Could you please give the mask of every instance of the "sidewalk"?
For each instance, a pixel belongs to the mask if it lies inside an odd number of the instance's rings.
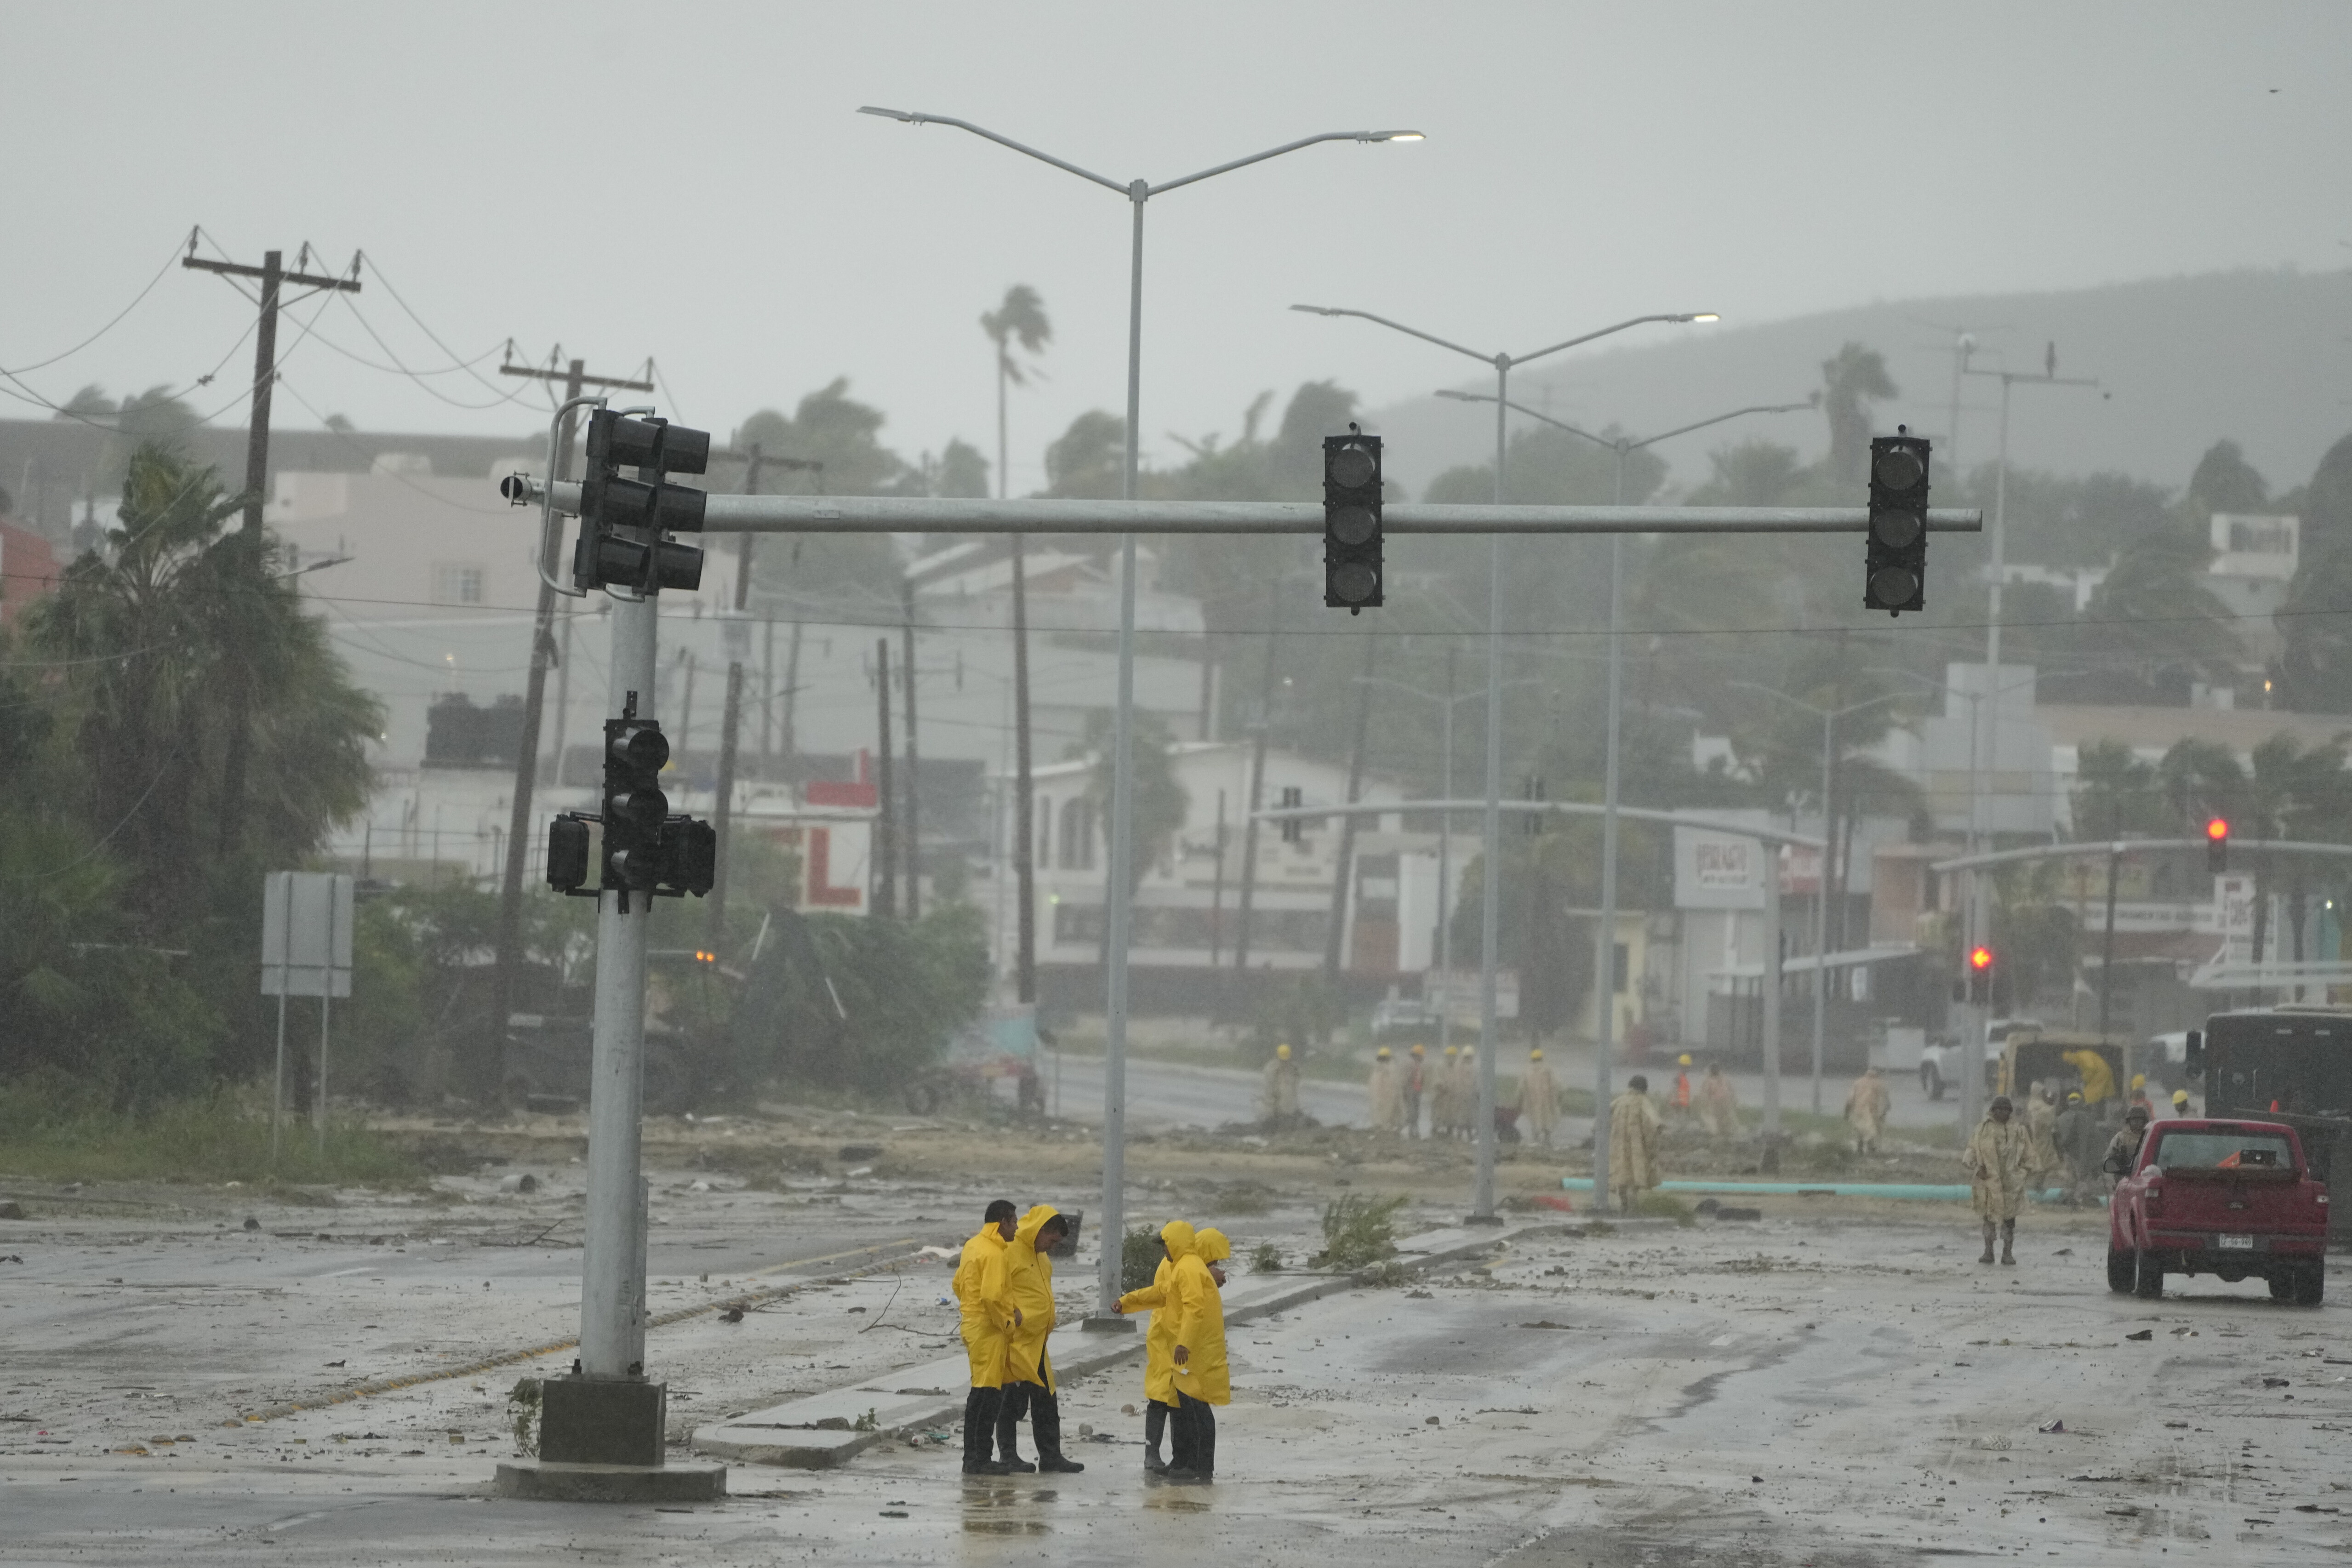
[[[961,1420],[971,1379],[967,1357],[961,1354],[902,1370],[882,1380],[845,1386],[746,1414],[693,1431],[692,1450],[740,1462],[814,1469],[839,1467],[870,1446],[900,1431],[953,1424]],[[1289,1271],[1239,1277],[1223,1291],[1228,1325],[1244,1324],[1355,1287],[1353,1274]],[[1422,1233],[1401,1242],[1395,1262],[1414,1274],[1486,1253],[1518,1237],[1559,1229],[1557,1222],[1500,1228],[1459,1227]],[[1102,1371],[1139,1354],[1144,1343],[1139,1322],[1129,1319],[1138,1332],[1087,1332],[1075,1323],[1062,1326],[1052,1352],[1057,1380]]]

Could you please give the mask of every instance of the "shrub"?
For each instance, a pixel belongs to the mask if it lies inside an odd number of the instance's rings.
[[[1349,1193],[1327,1207],[1321,1218],[1326,1248],[1311,1260],[1315,1267],[1351,1271],[1395,1256],[1393,1218],[1409,1200],[1403,1194],[1385,1200]]]

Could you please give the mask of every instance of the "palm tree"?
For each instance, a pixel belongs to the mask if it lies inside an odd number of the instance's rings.
[[[1035,1000],[1035,920],[1033,776],[1024,554],[1022,535],[1011,538],[1011,582],[1013,639],[1016,769],[1014,853],[1018,895],[1016,998],[1024,1004]],[[1008,497],[1007,402],[1010,386],[1025,385],[1034,367],[1026,367],[1013,355],[1015,343],[1025,355],[1037,356],[1051,341],[1052,329],[1036,289],[1021,283],[1009,287],[1000,308],[981,317],[982,327],[995,346],[998,391],[998,496]]]

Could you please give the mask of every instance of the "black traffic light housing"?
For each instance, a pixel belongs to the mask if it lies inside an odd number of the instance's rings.
[[[1924,609],[1924,586],[1927,565],[1927,515],[1928,508],[1930,442],[1908,434],[1906,426],[1898,426],[1898,435],[1874,438],[1871,444],[1865,608],[1895,613]]]
[[[2230,824],[2226,819],[2217,815],[2207,821],[2205,831],[2209,873],[2218,875],[2226,873],[2228,866]]]
[[[634,418],[602,408],[591,415],[585,445],[586,471],[582,486],[580,534],[574,555],[573,580],[575,588],[617,587],[642,594],[667,589],[690,591],[699,585],[703,551],[665,538],[668,533],[702,531],[708,497],[702,490],[667,482],[668,474],[702,474],[708,469],[709,434],[652,418]]]
[[[1349,608],[1352,614],[1383,603],[1381,438],[1364,435],[1352,422],[1349,434],[1324,438],[1324,476],[1326,606]]]
[[[1996,956],[1990,946],[1980,944],[1970,949],[1967,956],[1966,1000],[1980,1005],[1989,1005],[1993,1001],[1995,975],[1997,967]]]
[[[606,721],[603,810],[603,888],[626,894],[633,891],[651,894],[664,879],[663,833],[668,819],[667,801],[658,777],[669,759],[669,747],[656,720],[635,717],[634,694],[622,717]]]
[[[1295,845],[1303,842],[1304,819],[1286,816],[1280,822],[1280,836],[1283,842]],[[1303,805],[1303,789],[1299,787],[1282,787],[1277,803],[1285,810],[1295,809]]]
[[[546,861],[546,879],[551,888],[568,896],[584,891],[592,897],[594,890],[587,888],[591,865],[591,836],[588,820],[577,814],[566,813],[558,816],[550,822]]]

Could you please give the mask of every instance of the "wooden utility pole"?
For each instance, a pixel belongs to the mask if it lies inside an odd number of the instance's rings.
[[[906,774],[904,828],[901,848],[906,884],[906,917],[911,921],[920,918],[919,878],[920,874],[917,684],[919,669],[916,657],[915,592],[912,577],[902,578],[903,627],[903,688],[906,732]]]
[[[875,877],[872,913],[884,918],[897,917],[896,876],[897,856],[890,705],[889,641],[878,638],[876,646],[876,678],[877,699],[877,757],[876,780],[877,812],[875,823],[871,858]]]
[[[549,671],[557,655],[553,633],[556,591],[543,580],[538,583],[530,660],[529,664],[496,934],[491,1003],[481,1050],[472,1058],[467,1076],[476,1099],[496,1099],[503,1082],[503,1047],[521,959],[522,887],[530,844],[537,767]],[[503,364],[500,374],[562,382],[566,401],[582,396],[588,386],[612,390],[652,391],[650,381],[587,375],[583,361],[574,358],[565,369]],[[566,476],[574,442],[575,419],[565,417],[549,462],[551,478]]]
[[[256,580],[260,576],[273,386],[277,376],[277,329],[284,286],[290,283],[314,291],[359,292],[359,257],[355,253],[348,277],[325,277],[299,270],[308,247],[298,256],[297,270],[289,273],[282,266],[282,251],[270,250],[260,267],[197,257],[194,253],[196,236],[192,231],[183,267],[259,280],[256,365],[251,396],[241,541]],[[236,851],[241,838],[251,726],[246,650],[240,646],[231,650],[226,696],[233,712],[225,757],[218,848],[224,856]]]
[[[1352,812],[1342,819],[1324,965],[1324,981],[1336,996],[1344,967],[1347,915],[1351,903],[1352,865],[1358,819]],[[1362,670],[1360,675],[1345,803],[1355,805],[1361,790],[1371,704],[1371,675],[1379,645],[1377,636],[1367,634]]]
[[[741,705],[749,651],[748,598],[753,569],[755,535],[745,531],[737,535],[737,568],[732,607],[737,618],[725,631],[729,667],[713,811],[717,854],[712,889],[707,898],[708,946],[716,953],[723,942],[729,880],[733,791],[740,754]],[[713,452],[712,458],[741,461],[746,464],[744,494],[759,494],[763,466],[795,470],[822,470],[816,461],[767,456],[760,444],[751,443],[743,452]]]

